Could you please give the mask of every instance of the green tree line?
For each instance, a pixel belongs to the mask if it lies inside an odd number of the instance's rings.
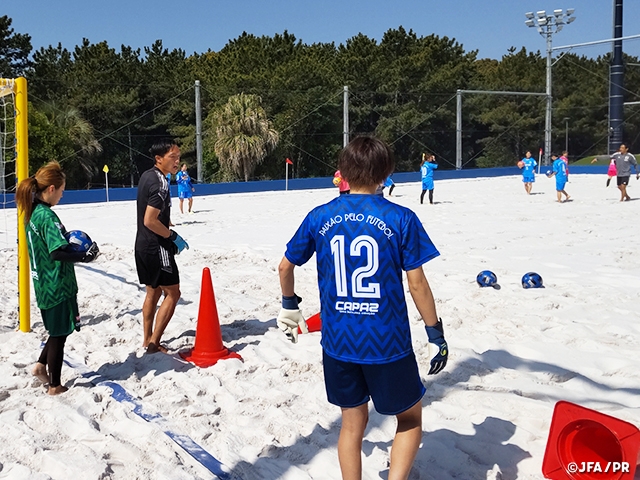
[[[0,77],[11,78],[22,75],[28,79],[30,163],[31,171],[53,158],[61,162],[68,175],[68,188],[87,188],[103,185],[102,165],[109,166],[110,184],[134,186],[141,173],[153,164],[147,150],[155,139],[169,135],[181,141],[184,160],[196,177],[194,83],[200,80],[203,126],[203,180],[207,182],[283,178],[286,157],[292,159],[295,177],[331,176],[343,141],[343,86],[349,88],[349,135],[374,134],[391,144],[397,158],[397,171],[417,171],[421,152],[434,152],[442,168],[455,167],[456,123],[456,93],[458,89],[545,92],[545,55],[511,47],[501,59],[478,59],[476,50],[467,50],[454,39],[433,35],[421,36],[400,26],[385,32],[380,41],[359,34],[338,45],[331,43],[306,44],[287,31],[270,37],[245,33],[230,41],[220,50],[188,55],[181,49],[167,50],[160,40],[142,49],[84,41],[70,51],[59,44],[33,51],[29,34],[13,32],[10,17],[0,17]],[[537,153],[544,140],[545,97],[466,94],[463,100],[463,168],[513,165],[528,149]],[[568,126],[570,157],[575,158],[607,151],[608,78],[609,55],[593,58],[567,53],[553,66],[553,149],[563,150]],[[640,106],[628,106],[625,111],[625,141],[638,148]],[[640,68],[629,66],[625,72],[626,101],[640,101]],[[637,57],[626,57],[627,63],[639,63]]]

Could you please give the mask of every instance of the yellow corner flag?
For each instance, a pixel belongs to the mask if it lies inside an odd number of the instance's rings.
[[[103,170],[103,172],[108,173],[109,169],[107,165],[104,165]]]

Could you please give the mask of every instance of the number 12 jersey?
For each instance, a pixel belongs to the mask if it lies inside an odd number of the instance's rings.
[[[440,254],[414,212],[376,195],[353,194],[343,195],[324,205],[317,207],[310,212],[287,245],[285,256],[294,265],[302,266],[316,253],[322,317],[322,345],[326,354],[343,361],[366,364],[388,363],[404,357],[412,351],[409,321],[401,272],[416,269]]]

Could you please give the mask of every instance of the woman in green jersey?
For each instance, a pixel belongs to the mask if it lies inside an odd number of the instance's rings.
[[[57,162],[50,162],[38,170],[36,174],[20,182],[16,195],[17,208],[24,215],[31,270],[37,304],[40,309],[44,325],[50,336],[45,345],[32,373],[47,385],[49,395],[57,395],[69,389],[61,384],[61,374],[66,338],[77,326],[79,316],[77,300],[77,285],[73,262],[89,262],[95,259],[99,252],[97,244],[93,243],[87,252],[73,252],[65,237],[66,229],[51,208],[59,203],[65,188],[65,175]]]

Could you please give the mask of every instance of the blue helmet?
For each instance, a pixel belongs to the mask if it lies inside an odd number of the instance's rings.
[[[93,243],[90,237],[85,233],[79,230],[73,230],[65,233],[65,238],[69,243],[71,251],[80,252],[85,253]]]
[[[477,275],[476,280],[480,287],[494,287],[497,283],[497,278],[496,274],[491,271],[487,270],[483,270]]]
[[[524,274],[522,278],[522,285],[524,289],[533,288],[543,288],[543,280],[541,276],[537,273],[533,272],[529,272]]]

